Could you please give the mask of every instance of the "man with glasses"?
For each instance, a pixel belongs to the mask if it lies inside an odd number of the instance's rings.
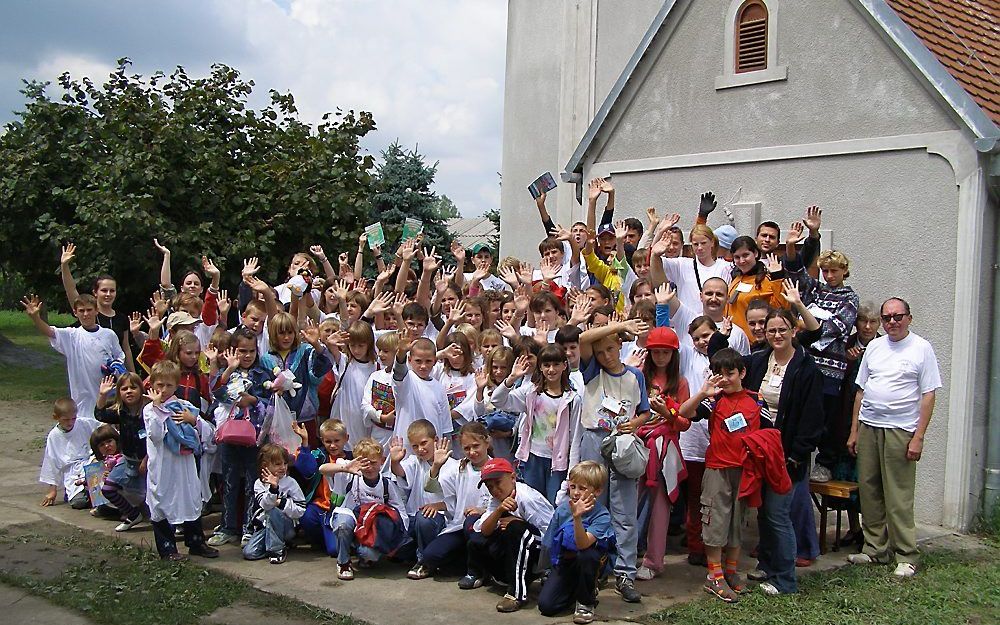
[[[847,446],[851,454],[856,454],[864,546],[861,553],[851,555],[848,559],[853,564],[887,564],[894,558],[896,562],[895,576],[907,579],[915,574],[918,554],[913,510],[916,466],[922,454],[924,438],[933,411],[936,390],[942,386],[935,353],[929,342],[908,330],[912,320],[908,303],[899,298],[890,298],[882,304],[880,315],[886,335],[872,340],[866,349],[860,365],[851,431]]]

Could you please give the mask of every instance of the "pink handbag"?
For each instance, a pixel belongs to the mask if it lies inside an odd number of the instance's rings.
[[[230,445],[246,447],[255,447],[257,444],[257,433],[255,428],[248,418],[245,409],[240,417],[233,415],[222,424],[217,430],[215,436],[216,442]]]

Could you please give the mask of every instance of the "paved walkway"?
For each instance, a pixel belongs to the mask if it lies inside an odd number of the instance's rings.
[[[284,565],[243,561],[237,546],[227,545],[222,548],[222,557],[215,560],[197,559],[198,564],[244,578],[262,591],[282,594],[337,613],[351,615],[377,625],[452,625],[458,619],[470,625],[497,623],[500,617],[505,624],[515,625],[544,622],[556,624],[572,622],[571,615],[549,619],[539,616],[533,600],[523,611],[498,617],[494,606],[504,591],[497,587],[462,592],[456,585],[457,577],[413,581],[405,578],[406,568],[400,565],[382,564],[373,569],[359,572],[357,579],[348,583],[337,580],[334,560],[309,549],[294,549]],[[37,481],[37,465],[13,458],[0,458],[0,475],[5,475],[5,488],[0,491],[0,527],[27,524],[45,517],[152,549],[152,530],[147,522],[126,533],[114,533],[114,521],[93,518],[85,512],[75,511],[65,504],[42,509],[38,504],[44,493]],[[601,592],[598,617],[612,621],[629,622],[674,603],[705,595],[701,591],[704,569],[687,565],[685,555],[669,554],[663,576],[649,582],[639,582],[637,586],[643,596],[642,604],[626,604],[609,588]],[[824,555],[809,571],[834,568],[843,564],[845,554],[841,552]],[[81,623],[86,621],[50,618],[39,622]],[[217,523],[218,515],[212,515],[204,523],[207,529]],[[938,527],[937,535],[949,534]],[[748,567],[753,563],[745,559],[744,566]],[[8,622],[33,622],[15,619]]]

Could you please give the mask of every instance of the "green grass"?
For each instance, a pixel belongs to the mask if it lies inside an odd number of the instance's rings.
[[[666,622],[713,625],[765,624],[770,625],[899,625],[912,623],[950,625],[1000,623],[1000,551],[991,548],[973,555],[947,551],[925,553],[917,577],[903,582],[892,579],[889,567],[852,567],[800,576],[800,594],[780,597],[767,597],[758,591],[745,596],[735,605],[727,605],[716,599],[708,598],[671,607],[646,619],[650,623]]]
[[[10,366],[4,368],[4,374],[0,379],[0,401],[25,400],[51,400],[56,397],[68,394],[68,387],[64,359],[50,347],[47,338],[38,333],[31,321],[22,311],[0,311],[0,334],[12,341],[15,345],[53,356],[52,364],[37,368]],[[49,324],[61,327],[72,325],[75,320],[70,314],[49,314]]]
[[[277,616],[333,625],[366,625],[362,621],[303,604],[292,599],[259,591],[246,582],[217,571],[211,571],[192,563],[176,564],[161,561],[155,553],[118,540],[110,541],[76,531],[63,536],[31,534],[0,540],[5,549],[17,549],[17,543],[42,542],[58,548],[86,554],[83,563],[70,567],[51,579],[38,579],[14,572],[0,570],[0,582],[22,588],[51,602],[77,612],[102,625],[181,625],[197,623],[218,609],[238,602],[251,605]]]

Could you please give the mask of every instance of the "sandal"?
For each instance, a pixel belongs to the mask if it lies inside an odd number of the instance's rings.
[[[745,579],[741,574],[735,572],[731,574],[724,574],[724,579],[732,591],[741,594],[747,592],[748,590]]]
[[[724,578],[707,579],[703,587],[705,591],[726,603],[732,604],[739,602],[739,597],[730,587]]]

